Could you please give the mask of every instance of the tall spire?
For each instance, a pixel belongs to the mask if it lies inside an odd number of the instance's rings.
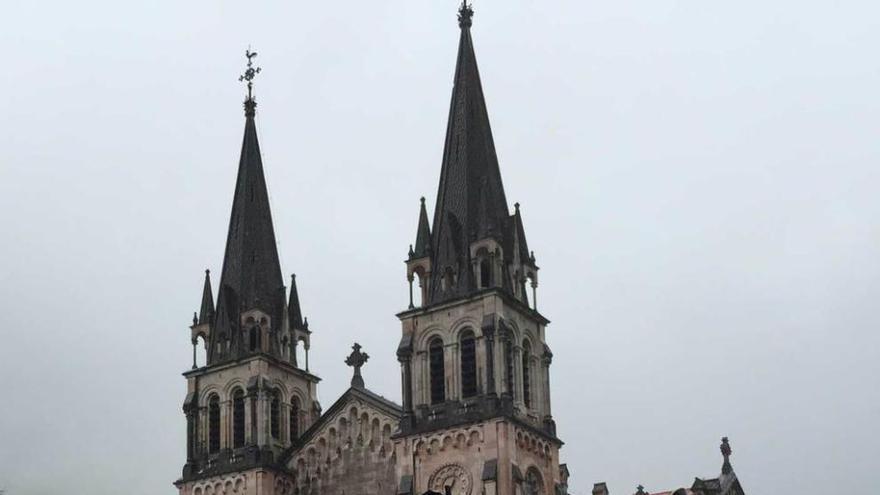
[[[201,305],[198,317],[198,324],[210,323],[213,318],[214,312],[214,303],[210,279],[210,270],[206,269],[205,272],[205,277]]]
[[[252,81],[259,68],[254,68],[252,60],[257,54],[247,50],[248,68],[240,79],[248,81],[248,95],[245,101],[245,126],[222,271],[219,285],[216,317],[217,331],[212,332],[212,341],[218,338],[237,339],[241,332],[231,332],[239,326],[239,316],[244,310],[259,309],[272,317],[273,321],[281,321],[283,317],[284,289],[263,168],[255,123],[256,102],[252,92]]]
[[[451,273],[456,286],[451,289],[439,276],[432,279],[427,296],[430,303],[465,295],[477,289],[471,269],[469,248],[472,242],[491,237],[506,247],[512,240],[511,223],[497,158],[471,34],[473,9],[464,1],[458,12],[460,38],[436,205],[433,219],[432,260],[434,273]]]

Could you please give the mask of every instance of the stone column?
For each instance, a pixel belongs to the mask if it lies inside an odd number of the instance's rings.
[[[449,345],[450,360],[452,364],[451,369],[446,372],[450,377],[450,386],[446,393],[447,400],[457,400],[462,398],[461,388],[460,383],[461,379],[460,372],[460,351],[459,344],[457,341]]]
[[[416,358],[416,365],[417,373],[416,380],[418,393],[416,397],[418,404],[429,404],[430,402],[428,395],[428,389],[426,377],[427,377],[427,356],[426,352],[422,351],[417,353]]]
[[[269,401],[270,399],[266,389],[262,388],[259,393],[258,410],[258,439],[261,446],[266,445],[270,443],[270,429]]]
[[[413,405],[412,370],[412,351],[398,354],[398,359],[401,365],[401,374],[403,410],[404,414],[401,423],[401,429],[405,431],[413,426]]]
[[[510,342],[513,350],[512,355],[514,367],[514,380],[513,395],[515,402],[521,406],[524,406],[523,387],[518,385],[524,383],[523,379],[522,354],[522,347],[517,343]]]
[[[206,406],[199,408],[197,413],[199,418],[198,424],[197,437],[199,438],[199,442],[197,449],[200,453],[204,453],[208,451],[208,409]]]
[[[491,396],[496,395],[495,368],[494,350],[495,336],[494,321],[492,325],[483,325],[483,334],[485,338],[486,367],[486,385],[487,383],[486,393]]]
[[[549,417],[551,414],[551,400],[550,395],[549,374],[550,360],[548,359],[544,361],[543,386],[545,410],[545,415]]]
[[[196,412],[190,409],[186,411],[187,429],[186,449],[187,455],[186,459],[188,463],[193,461],[195,457],[196,429]]]
[[[231,414],[231,401],[227,400],[220,403],[220,445],[221,449],[232,447],[232,438],[230,432],[231,420],[230,422]]]

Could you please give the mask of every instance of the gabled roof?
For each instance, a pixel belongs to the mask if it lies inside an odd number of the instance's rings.
[[[280,464],[285,465],[296,453],[301,448],[309,443],[314,437],[320,433],[328,422],[332,421],[338,412],[345,409],[346,405],[354,401],[361,401],[369,405],[393,418],[399,419],[403,414],[403,410],[401,406],[365,388],[351,387],[336,400],[330,408],[325,411],[317,421],[310,426],[296,442],[296,443],[285,451],[280,458]]]

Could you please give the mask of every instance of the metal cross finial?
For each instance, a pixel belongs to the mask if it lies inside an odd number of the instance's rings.
[[[354,374],[351,383],[351,387],[364,388],[365,386],[361,373],[361,367],[369,360],[369,355],[365,353],[361,352],[361,346],[356,342],[352,347],[352,353],[345,359],[345,364],[354,368]]]
[[[257,52],[251,52],[250,47],[246,51],[247,64],[245,72],[240,76],[239,81],[247,81],[248,93],[248,101],[252,100],[252,92],[253,80],[257,74],[261,72],[261,67],[253,67],[253,59],[257,56]]]

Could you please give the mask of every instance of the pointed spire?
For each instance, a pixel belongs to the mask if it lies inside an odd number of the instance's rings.
[[[425,198],[421,196],[420,200],[421,204],[415,245],[414,249],[411,245],[410,256],[411,259],[420,258],[429,254],[431,250],[431,231],[425,204]]]
[[[291,274],[291,286],[288,306],[289,324],[292,329],[304,329],[305,327],[299,300],[296,282],[296,274]]]
[[[534,264],[535,261],[534,257],[534,253],[529,251],[527,240],[520,211],[520,205],[517,201],[515,204],[515,211],[514,216],[516,233],[520,259],[524,262],[528,261]]]
[[[283,278],[280,266],[254,116],[256,103],[251,92],[251,81],[258,70],[252,67],[252,58],[257,54],[248,51],[248,69],[241,78],[249,83],[249,93],[245,103],[245,127],[223,264],[218,291],[218,299],[215,317],[218,332],[212,332],[212,340],[218,336],[237,339],[241,332],[232,332],[239,327],[240,312],[259,308],[276,321],[283,319],[284,293]]]
[[[199,324],[211,323],[214,315],[214,303],[210,277],[210,270],[206,269],[205,272],[205,277],[201,305],[198,320]]]
[[[463,295],[476,289],[469,262],[469,248],[472,242],[490,237],[507,247],[512,238],[509,231],[509,211],[507,205],[471,35],[473,9],[464,1],[458,12],[461,31],[438,193],[433,222],[432,261],[435,270],[439,272],[448,268],[453,270],[457,284],[453,290],[442,290],[442,277],[433,278],[428,294],[428,304]]]

